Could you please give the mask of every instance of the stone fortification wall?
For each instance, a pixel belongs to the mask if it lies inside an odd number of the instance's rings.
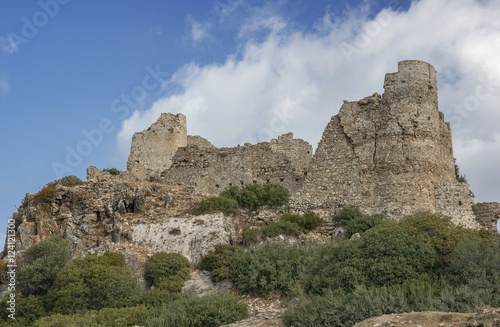
[[[497,222],[500,218],[500,203],[496,202],[487,202],[485,203],[481,203],[475,204],[472,208],[477,218],[477,222],[484,228],[493,231],[497,231]]]
[[[160,172],[170,167],[174,155],[178,148],[186,146],[188,141],[187,136],[187,132],[186,117],[182,114],[174,115],[170,113],[162,113],[158,120],[154,123],[146,130],[134,134],[132,139],[131,152],[127,164],[127,170],[134,172],[140,170],[141,166],[144,167],[147,176],[155,176]],[[144,172],[136,173],[142,175]]]
[[[475,229],[479,228],[480,226],[476,220],[476,217],[473,211],[473,207],[475,202],[473,198],[468,194],[469,184],[456,182],[447,182],[443,183],[436,183],[435,187],[436,203],[436,211],[452,218],[452,222],[456,224]]]
[[[347,205],[357,206],[367,212],[382,213],[396,220],[415,211],[428,211],[432,212],[436,211],[435,190],[435,182],[456,182],[449,124],[445,123],[442,114],[438,111],[437,98],[436,72],[430,64],[419,61],[405,61],[399,63],[398,73],[387,74],[384,83],[385,92],[382,97],[378,94],[353,102],[345,101],[338,114],[332,118],[326,128],[313,159],[310,170],[302,189],[294,198],[294,202],[302,207],[308,206],[334,212]]]
[[[161,181],[166,184],[191,186],[207,194],[216,194],[230,186],[239,186],[249,183],[276,183],[286,186],[292,193],[301,188],[312,155],[312,146],[300,139],[293,139],[293,134],[289,133],[271,141],[254,145],[248,143],[243,146],[231,148],[200,147],[194,144],[179,148],[172,160],[172,166],[161,174]]]

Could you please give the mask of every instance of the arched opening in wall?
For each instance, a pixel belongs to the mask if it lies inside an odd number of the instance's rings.
[[[300,179],[301,178],[295,178],[295,180],[297,183]]]
[[[462,201],[460,201],[457,203],[461,206],[463,204]]]
[[[203,153],[202,155],[200,152],[199,157],[203,157]]]
[[[215,186],[217,189],[221,187],[219,186],[221,185],[217,184]]]
[[[230,188],[233,184],[231,183],[229,183]]]
[[[284,178],[280,178],[280,182],[284,182]]]
[[[303,173],[305,177],[306,175],[307,177],[308,172],[306,171]]]
[[[269,184],[270,183],[270,179],[266,179],[266,183]]]
[[[240,180],[241,187],[242,186],[244,185],[244,181]]]
[[[253,183],[256,184],[257,184],[257,180],[253,180]]]

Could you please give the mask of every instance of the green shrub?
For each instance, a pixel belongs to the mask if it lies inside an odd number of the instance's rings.
[[[238,208],[238,203],[236,200],[227,198],[228,197],[221,196],[217,197],[211,197],[204,199],[198,203],[198,214],[204,214],[221,212],[227,216],[235,212]]]
[[[149,309],[144,306],[133,306],[135,307],[115,308],[105,308],[95,313],[95,325],[102,327],[124,327],[140,325],[143,326],[149,314]]]
[[[56,192],[56,185],[61,185],[71,187],[83,184],[83,182],[77,176],[70,175],[57,180],[52,181],[47,184],[36,194],[35,194],[33,198],[35,203],[49,203],[54,200]]]
[[[353,234],[358,233],[362,233],[382,223],[386,219],[381,215],[377,214],[373,215],[367,215],[362,213],[358,208],[352,207],[347,207],[342,209],[340,213],[334,216],[333,220],[346,229],[346,233],[345,238],[350,238]]]
[[[233,279],[233,283],[243,292],[268,293],[275,290],[291,291],[300,286],[301,280],[303,280],[309,265],[310,251],[308,247],[278,243],[272,245],[259,247],[252,253],[248,253],[238,268],[238,272]]]
[[[322,294],[327,289],[331,290],[340,288],[350,292],[357,284],[369,286],[385,286],[403,283],[406,280],[428,275],[433,272],[436,256],[434,249],[428,243],[421,239],[415,239],[402,227],[395,223],[386,222],[366,231],[360,240],[352,241],[333,242],[323,245],[314,261],[309,275],[308,288],[312,293]]]
[[[0,327],[4,323],[9,326],[31,326],[33,322],[41,317],[49,315],[48,314],[45,307],[45,300],[43,296],[29,295],[31,296],[23,298],[17,293],[15,293],[15,318],[16,324],[10,325],[14,320],[8,317],[11,312],[6,309],[10,307],[8,301],[11,297],[9,292],[0,302]]]
[[[297,236],[301,234],[302,232],[299,226],[295,223],[288,221],[271,221],[268,225],[263,227],[261,231],[264,236],[272,238],[281,235],[286,235]]]
[[[55,313],[70,314],[83,311],[92,310],[98,310],[102,308],[109,307],[117,308],[135,305],[141,297],[141,291],[132,272],[125,265],[123,254],[111,253],[108,252],[101,256],[89,255],[85,257],[77,258],[60,270],[52,286],[47,295],[50,305]]]
[[[239,268],[245,256],[243,249],[237,246],[225,244],[217,244],[215,249],[206,254],[202,259],[200,263],[200,269],[210,271],[211,273],[211,279],[215,282],[221,281],[227,279],[233,279]]]
[[[322,225],[323,221],[318,215],[311,211],[309,211],[302,215],[286,213],[282,215],[281,220],[284,221],[288,221],[294,223],[299,226],[299,227],[302,232],[307,233]]]
[[[156,287],[173,292],[179,292],[186,281],[190,279],[190,263],[183,255],[176,253],[158,252],[148,259],[145,264],[144,277],[149,284]]]
[[[439,267],[443,268],[448,265],[450,255],[455,249],[458,243],[463,240],[472,239],[478,240],[483,239],[489,239],[491,234],[479,231],[468,229],[456,225],[451,222],[451,218],[440,214],[433,214],[426,212],[420,212],[406,217],[399,223],[415,237],[422,237],[431,244],[439,256]]]
[[[69,241],[58,236],[54,236],[44,240],[30,247],[25,253],[23,263],[20,264],[17,276],[17,285],[23,296],[36,295],[45,295],[52,285],[59,271],[68,263],[70,256],[70,250]]]
[[[107,172],[114,176],[120,175],[121,171],[116,168],[106,168],[108,169],[103,169],[103,171]]]
[[[241,237],[243,242],[256,242],[261,239],[262,234],[261,230],[256,228],[251,228],[242,232]]]
[[[453,285],[467,285],[475,289],[483,289],[491,291],[496,303],[500,302],[500,247],[498,242],[492,242],[488,240],[468,240],[466,239],[458,244],[455,250],[450,257],[450,263],[447,269],[447,277]]]
[[[194,295],[173,302],[154,311],[147,320],[145,325],[149,327],[213,327],[241,320],[248,316],[247,305],[241,302],[236,296],[229,294],[217,295],[209,294],[202,297]]]
[[[80,314],[68,315],[56,314],[46,317],[41,318],[35,322],[32,326],[35,327],[96,327],[100,325],[95,324],[95,312],[91,312],[86,314]]]
[[[261,206],[267,205],[272,206],[280,206],[288,203],[290,195],[288,190],[283,186],[276,184],[267,184],[263,185],[257,184],[247,184],[242,188],[240,188],[233,186],[220,193],[220,197],[236,200],[241,207],[249,208],[252,210],[256,210]]]
[[[151,289],[144,293],[141,299],[140,303],[144,305],[149,308],[154,307],[160,307],[162,306],[186,297],[188,295],[181,293],[173,293],[167,290],[157,289]]]

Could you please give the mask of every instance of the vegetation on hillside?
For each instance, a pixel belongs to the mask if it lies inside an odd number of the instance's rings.
[[[43,187],[39,192],[34,195],[33,199],[35,203],[49,203],[54,200],[56,192],[56,185],[60,185],[68,187],[71,187],[83,184],[83,181],[76,176],[70,175],[54,181],[50,182]]]
[[[263,206],[280,206],[288,203],[290,195],[289,190],[280,185],[271,183],[266,185],[254,184],[247,184],[243,187],[232,186],[221,192],[219,196],[215,197],[211,197],[203,200],[198,203],[198,213],[201,214],[219,212],[229,215],[233,213],[240,207],[255,210]]]

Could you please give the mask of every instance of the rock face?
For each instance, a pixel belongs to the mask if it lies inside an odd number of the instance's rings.
[[[51,203],[36,203],[32,194],[28,195],[25,201],[13,218],[17,227],[16,244],[16,251],[22,254],[24,250],[42,240],[54,235],[59,235],[69,240],[72,247],[72,258],[89,254],[102,254],[108,251],[120,252],[125,255],[127,266],[136,272],[143,286],[142,271],[145,260],[153,254],[160,251],[182,253],[195,266],[203,255],[219,243],[228,243],[235,234],[233,218],[225,217],[221,214],[195,215],[188,211],[203,197],[184,186],[170,186],[137,180],[125,172],[115,177],[94,167],[89,167],[87,180],[83,185],[71,187],[58,186],[55,198]]]
[[[474,228],[479,228],[473,209],[474,200],[469,194],[467,184],[457,182],[454,166],[451,131],[438,107],[436,71],[430,64],[422,61],[410,60],[399,62],[398,72],[386,74],[384,85],[385,91],[383,95],[375,94],[360,100],[351,102],[345,101],[338,114],[332,118],[326,127],[314,156],[312,148],[307,142],[296,138],[290,133],[268,142],[218,149],[199,136],[179,135],[185,132],[185,128],[171,129],[174,135],[168,136],[168,126],[176,125],[180,119],[178,115],[162,115],[150,129],[136,134],[129,160],[129,169],[136,177],[153,179],[165,184],[189,186],[202,193],[215,195],[229,186],[238,186],[248,183],[277,183],[286,186],[292,193],[291,209],[300,212],[312,209],[328,220],[344,206],[356,206],[368,213],[381,213],[392,219],[400,219],[406,215],[420,211],[437,212],[452,216],[455,223]],[[158,164],[156,155],[167,152],[168,156],[162,154],[162,164]],[[163,139],[183,141],[173,142],[157,143]],[[152,145],[142,140],[153,140]]]

